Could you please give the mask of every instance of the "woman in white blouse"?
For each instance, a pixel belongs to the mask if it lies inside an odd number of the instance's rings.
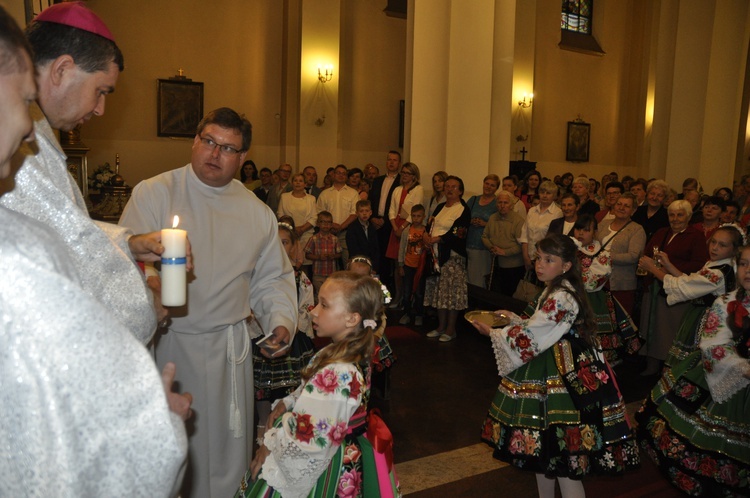
[[[446,197],[444,191],[444,184],[448,176],[448,174],[444,171],[438,171],[432,176],[433,194],[431,198],[430,198],[427,206],[426,219],[426,224],[431,222],[431,218],[438,205],[446,201]],[[524,217],[526,211],[524,206]]]
[[[414,205],[423,204],[424,196],[424,190],[420,183],[420,173],[416,164],[408,162],[403,164],[400,172],[401,184],[394,190],[389,211],[389,219],[392,226],[392,230],[385,256],[397,261],[402,231],[411,223],[411,209]],[[401,279],[395,278],[396,298],[392,306],[397,307],[401,305]]]
[[[292,192],[282,193],[277,212],[277,217],[286,216],[290,216],[295,222],[295,229],[300,239],[299,247],[302,248],[296,259],[293,263],[297,268],[303,264],[308,265],[312,263],[304,259],[304,255],[302,251],[313,234],[313,230],[318,212],[315,197],[305,192],[305,179],[303,174],[299,173],[292,177]]]

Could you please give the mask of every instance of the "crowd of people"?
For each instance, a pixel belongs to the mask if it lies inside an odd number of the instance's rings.
[[[556,479],[565,497],[583,496],[580,479],[591,473],[619,474],[639,465],[636,434],[627,421],[613,366],[642,358],[643,378],[656,384],[638,415],[637,440],[677,487],[695,496],[747,495],[750,458],[750,426],[745,418],[750,401],[750,297],[750,250],[743,247],[750,216],[750,177],[706,195],[696,179],[686,178],[679,193],[661,179],[635,179],[611,173],[599,180],[567,173],[549,180],[535,169],[523,177],[486,175],[479,194],[464,200],[464,180],[441,170],[432,175],[429,199],[417,165],[389,150],[382,176],[377,166],[329,168],[320,187],[316,167],[260,169],[247,157],[253,129],[246,117],[227,106],[210,111],[198,124],[189,163],[137,184],[117,226],[91,220],[53,130],[67,131],[101,113],[124,65],[124,57],[107,26],[80,1],[49,6],[23,32],[0,6],[0,170],[0,228],[1,308],[3,313],[0,394],[5,408],[0,423],[0,495],[59,494],[66,496],[400,496],[389,431],[378,415],[368,411],[373,379],[395,360],[386,336],[386,304],[403,311],[399,324],[423,326],[428,310],[434,310],[436,326],[425,337],[447,343],[456,339],[458,315],[469,307],[470,287],[483,287],[512,298],[522,282],[538,290],[522,315],[500,310],[501,328],[473,322],[491,341],[502,380],[480,437],[495,448],[494,456],[536,473],[540,496],[553,496]],[[188,236],[186,305],[166,308],[161,303],[162,230],[176,214]],[[537,389],[544,382],[556,384],[548,394]]]
[[[504,258],[517,263],[517,250],[523,253],[526,275],[503,273],[503,278],[539,283],[538,293],[521,316],[502,310],[495,312],[511,324],[495,329],[475,320],[475,328],[490,336],[502,381],[489,411],[482,438],[495,448],[495,457],[536,473],[540,496],[554,496],[555,477],[563,496],[583,496],[583,487],[575,481],[590,473],[619,473],[638,465],[637,441],[675,486],[691,496],[746,496],[749,490],[746,476],[750,463],[750,427],[746,416],[750,400],[750,323],[746,290],[750,288],[746,234],[750,177],[743,177],[739,185],[705,194],[696,179],[686,178],[679,194],[661,179],[618,179],[615,172],[605,176],[601,184],[582,175],[571,180],[567,175],[549,181],[532,171],[516,192],[497,196],[497,213],[491,215],[484,234],[486,247],[498,263]],[[637,415],[637,434],[624,425],[621,394],[610,385],[616,374],[611,368],[624,361],[642,364],[642,381],[654,386]],[[524,224],[508,208],[531,191]],[[564,389],[542,395],[535,386],[555,378]],[[510,296],[515,286],[494,285],[494,266],[488,282],[491,289]],[[580,444],[572,435],[588,433],[592,444]],[[564,414],[578,413],[570,420]]]
[[[717,351],[715,332],[706,332],[706,319],[721,312],[710,307],[715,298],[735,289],[737,262],[750,218],[750,177],[743,177],[739,184],[707,194],[693,177],[685,180],[679,193],[661,179],[621,178],[614,171],[599,180],[567,174],[550,179],[535,170],[523,177],[486,175],[480,194],[463,199],[465,187],[461,178],[439,171],[432,176],[432,196],[426,198],[415,163],[401,163],[398,151],[388,153],[387,174],[376,177],[368,193],[352,200],[356,222],[346,226],[359,235],[346,237],[350,248],[376,262],[377,273],[395,290],[394,308],[403,311],[399,324],[422,326],[428,309],[437,312],[437,326],[425,335],[448,343],[456,337],[457,316],[469,307],[468,296],[472,285],[513,297],[521,282],[535,285],[538,293],[522,316],[499,312],[512,317],[510,326],[492,330],[475,325],[492,338],[503,381],[489,413],[482,438],[495,447],[496,457],[538,473],[540,497],[550,495],[556,479],[565,496],[583,496],[578,480],[590,473],[621,473],[639,465],[636,433],[629,428],[618,388],[605,380],[616,375],[612,368],[624,362],[640,364],[643,380],[656,386],[639,414],[638,440],[676,486],[687,492],[707,496],[723,493],[742,495],[748,489],[742,470],[748,463],[748,444],[724,445],[719,437],[697,439],[696,434],[729,413],[734,418],[721,435],[732,440],[747,438],[749,427],[740,416],[749,394],[746,328],[726,332],[720,353],[741,361],[720,364],[741,376],[732,380],[731,396],[717,393],[727,405],[714,409],[712,371],[698,361]],[[585,399],[610,416],[609,423],[599,426],[590,406],[581,412],[578,388],[561,372],[565,395],[553,403],[547,398],[539,408],[530,407],[528,396],[516,396],[554,370],[555,343],[568,343],[576,358],[588,357],[603,388],[591,390]],[[670,404],[685,386],[702,393],[701,415],[691,415],[698,428],[686,436],[684,419],[689,416]],[[730,477],[703,473],[668,453],[676,447],[691,447],[693,456],[721,464]],[[577,431],[613,443],[595,445],[575,455],[567,434]],[[571,264],[567,270],[545,275],[543,258]],[[578,413],[578,427],[555,414],[570,403]],[[337,245],[332,244],[336,263],[327,274],[347,264]],[[317,231],[329,233],[330,215],[318,201],[317,209],[327,217]],[[544,413],[533,430],[524,413]],[[578,319],[584,311],[593,318],[590,332]],[[559,327],[562,310],[572,317],[565,327]],[[526,448],[515,447],[522,432]],[[576,257],[571,259],[569,244],[574,244]],[[673,437],[667,449],[663,434]],[[341,181],[346,169],[339,165]],[[524,333],[533,346],[527,348]],[[708,380],[697,383],[703,373]]]

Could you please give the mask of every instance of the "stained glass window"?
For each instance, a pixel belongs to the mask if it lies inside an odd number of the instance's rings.
[[[561,29],[591,35],[591,27],[593,4],[593,0],[562,0]]]

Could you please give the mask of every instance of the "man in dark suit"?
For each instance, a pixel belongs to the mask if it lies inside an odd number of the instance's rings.
[[[378,177],[374,180],[369,195],[372,207],[373,214],[370,221],[377,228],[381,266],[381,278],[389,288],[393,288],[393,262],[385,258],[385,254],[392,229],[388,214],[391,202],[392,195],[395,189],[400,183],[401,154],[397,151],[392,150],[387,153],[386,168],[386,174]]]
[[[372,264],[372,268],[376,273],[380,274],[380,253],[378,236],[378,232],[374,225],[370,220],[372,214],[371,205],[369,200],[359,200],[356,204],[357,220],[350,224],[347,230],[346,237],[347,246],[349,251],[350,257],[361,256],[365,256],[369,258]]]
[[[272,173],[270,169],[265,167],[260,170],[259,175],[261,182],[261,186],[257,187],[253,192],[262,202],[266,203],[267,201],[269,192],[272,187]]]
[[[306,166],[303,171],[303,173],[305,180],[305,189],[308,194],[313,195],[316,199],[319,197],[321,190],[317,185],[318,178],[316,169],[312,166]]]

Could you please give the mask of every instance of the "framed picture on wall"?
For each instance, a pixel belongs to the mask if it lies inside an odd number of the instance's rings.
[[[194,82],[186,78],[184,79],[158,79],[157,113],[157,135],[164,137],[184,137],[191,138],[195,136],[197,126],[203,116],[203,100],[204,84],[200,82]]]
[[[586,123],[581,120],[576,120],[567,123],[567,136],[566,161],[577,162],[589,162],[590,138],[590,124]]]

